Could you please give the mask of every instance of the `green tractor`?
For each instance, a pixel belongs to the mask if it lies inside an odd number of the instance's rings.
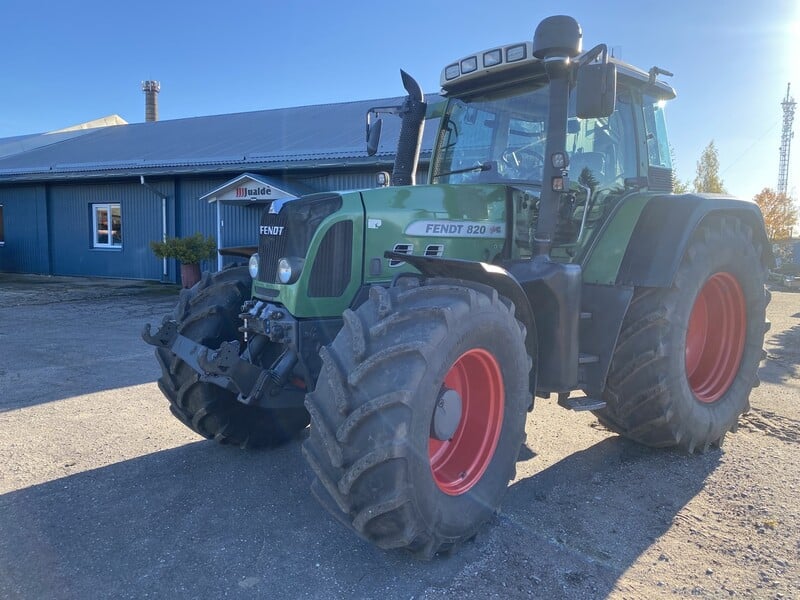
[[[573,18],[558,15],[541,21],[532,41],[471,54],[445,68],[440,76],[445,103],[427,107],[420,87],[403,72],[408,98],[391,111],[403,117],[392,186],[346,193],[323,193],[270,204],[261,219],[257,252],[248,265],[205,275],[156,331],[144,330],[164,371],[158,382],[176,417],[202,436],[243,446],[271,446],[286,441],[311,425],[302,450],[316,477],[311,489],[323,505],[357,534],[382,548],[404,548],[423,558],[452,549],[471,537],[499,508],[524,440],[526,415],[536,398],[555,398],[567,410],[592,410],[602,424],[623,436],[652,447],[677,447],[690,453],[718,446],[748,408],[767,328],[765,279],[772,259],[759,209],[753,202],[701,194],[675,195],[662,104],[676,95],[656,66],[647,73],[609,57],[604,44],[582,52],[581,29]],[[413,185],[425,117],[438,117],[440,122],[427,185]],[[368,149],[375,150],[381,122],[368,116]]]

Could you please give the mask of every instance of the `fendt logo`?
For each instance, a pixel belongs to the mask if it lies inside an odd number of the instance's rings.
[[[235,190],[235,194],[236,198],[254,197],[272,195],[272,189],[266,186],[254,188],[248,188],[244,187],[237,187]]]
[[[259,230],[261,235],[279,236],[283,234],[284,226],[269,226],[261,225]]]

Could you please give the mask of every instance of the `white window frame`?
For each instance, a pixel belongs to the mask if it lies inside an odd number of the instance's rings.
[[[112,233],[110,227],[112,219],[112,209],[115,208],[119,210],[120,216],[120,233],[121,231],[121,207],[120,203],[92,203],[92,224],[93,248],[106,249],[122,249],[122,242],[114,243]],[[106,217],[109,228],[107,232],[107,241],[103,242],[99,241],[99,228],[98,215],[101,210],[106,210]]]

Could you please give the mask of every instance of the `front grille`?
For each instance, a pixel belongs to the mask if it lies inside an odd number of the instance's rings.
[[[286,251],[287,242],[289,238],[287,228],[288,220],[285,214],[269,214],[266,210],[261,219],[262,232],[265,225],[270,231],[281,232],[277,234],[259,234],[259,265],[258,280],[269,283],[276,282],[278,262],[280,258],[287,256]]]
[[[286,257],[305,258],[311,241],[319,225],[325,218],[339,210],[342,205],[342,198],[337,194],[324,193],[309,196],[288,202],[282,206],[278,215],[265,210],[260,220],[259,249],[259,280],[268,283],[277,283],[277,269],[279,259]]]
[[[353,236],[353,224],[350,220],[337,222],[328,230],[318,248],[310,276],[308,291],[309,297],[338,297],[342,295],[350,281],[351,275]]]

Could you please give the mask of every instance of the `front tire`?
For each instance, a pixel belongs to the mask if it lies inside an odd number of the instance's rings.
[[[169,401],[172,414],[196,433],[220,443],[252,448],[276,446],[289,440],[306,427],[309,421],[308,413],[302,405],[290,408],[272,409],[246,405],[238,401],[233,393],[216,385],[200,381],[198,373],[167,348],[156,348],[156,356],[163,372],[157,384]],[[205,273],[200,281],[190,289],[181,291],[180,299],[172,317],[178,324],[178,332],[192,340],[213,349],[219,348],[224,341],[243,341],[238,328],[241,305],[250,297],[250,278],[247,267],[232,267],[216,273]]]
[[[735,217],[711,217],[696,230],[679,267],[672,288],[637,288],[624,321],[610,369],[605,394],[606,408],[595,412],[599,420],[610,429],[640,443],[655,447],[678,447],[690,453],[721,444],[726,433],[736,428],[739,416],[749,409],[749,393],[758,382],[757,370],[763,355],[767,294],[765,290],[766,270],[761,261],[761,248],[753,240],[752,230]]]
[[[514,317],[512,304],[504,302],[491,287],[461,281],[433,280],[423,286],[404,278],[402,287],[372,288],[369,300],[356,310],[344,313],[344,326],[331,346],[322,350],[323,368],[315,390],[307,396],[306,405],[311,415],[311,433],[302,450],[317,477],[311,489],[323,505],[360,536],[382,548],[404,548],[425,559],[470,539],[497,510],[515,469],[529,404],[528,375],[531,364],[524,345],[525,330]]]

